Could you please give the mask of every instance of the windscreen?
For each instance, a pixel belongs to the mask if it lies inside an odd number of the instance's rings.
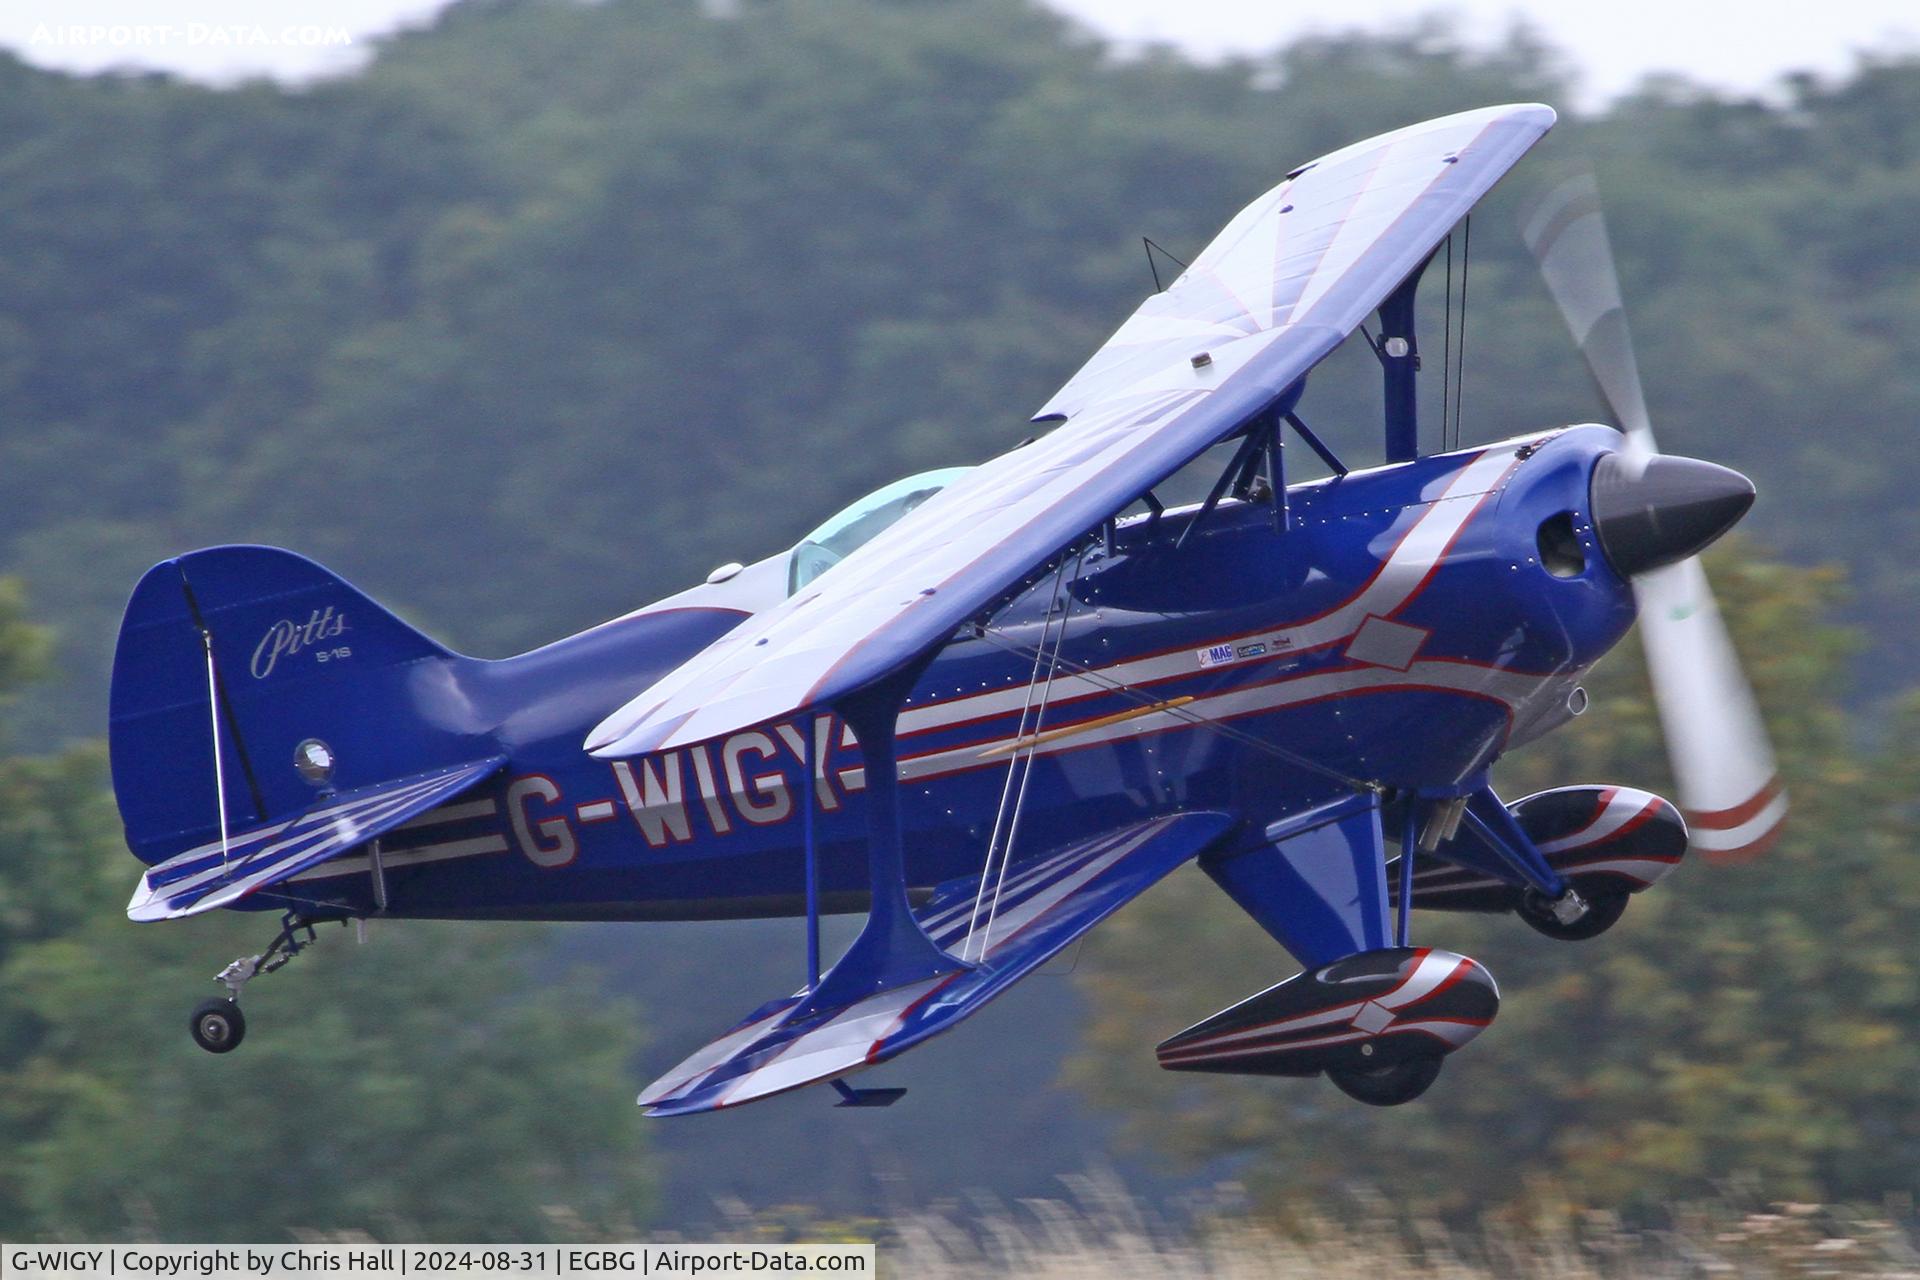
[[[963,475],[972,468],[955,467],[921,473],[899,480],[849,505],[814,530],[796,546],[790,556],[789,594],[797,591]]]

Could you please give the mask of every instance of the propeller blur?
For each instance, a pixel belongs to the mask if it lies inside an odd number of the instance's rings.
[[[1750,506],[1754,490],[1742,477],[1704,463],[1658,456],[1595,181],[1583,173],[1553,188],[1523,218],[1523,235],[1596,383],[1628,435],[1627,455],[1596,475],[1594,500],[1603,543],[1618,570],[1634,578],[1643,646],[1670,760],[1694,842],[1711,861],[1734,862],[1756,857],[1777,841],[1788,807],[1763,721],[1696,555]],[[1663,491],[1655,507],[1639,496],[1654,478]]]

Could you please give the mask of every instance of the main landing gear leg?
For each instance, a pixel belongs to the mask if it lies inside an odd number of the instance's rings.
[[[1530,837],[1491,788],[1484,785],[1470,797],[1464,815],[1465,821],[1527,887],[1519,915],[1536,929],[1551,936],[1571,939],[1595,936],[1616,921],[1624,910],[1624,897],[1618,905],[1590,903],[1548,864]]]
[[[238,1047],[245,1035],[246,1022],[239,1005],[240,989],[253,978],[279,969],[316,940],[313,924],[295,912],[288,912],[282,919],[280,931],[264,952],[236,959],[214,977],[226,990],[226,997],[206,1000],[193,1011],[189,1026],[194,1041],[207,1052],[226,1053]]]

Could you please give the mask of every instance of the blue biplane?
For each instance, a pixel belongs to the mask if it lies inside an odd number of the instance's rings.
[[[453,654],[308,559],[264,546],[218,546],[159,563],[136,586],[118,639],[111,698],[112,772],[131,850],[147,865],[128,913],[146,922],[223,909],[282,911],[279,936],[218,975],[226,991],[193,1013],[194,1038],[217,1053],[241,1042],[240,989],[313,941],[315,924],[378,917],[634,921],[793,916],[808,920],[807,976],[648,1086],[639,1101],[654,1116],[711,1111],[824,1080],[851,1105],[884,1105],[900,1091],[849,1086],[847,1078],[954,1025],[1183,863],[1193,860],[1305,970],[1170,1038],[1157,1051],[1168,1069],[1314,1076],[1382,1106],[1415,1098],[1496,1013],[1498,989],[1471,958],[1412,944],[1411,906],[1512,913],[1553,938],[1593,937],[1697,844],[1711,856],[1751,856],[1775,836],[1786,810],[1764,734],[1693,555],[1742,517],[1754,490],[1734,471],[1655,452],[1591,181],[1555,188],[1522,228],[1622,426],[1553,427],[1493,444],[1423,453],[1416,409],[1415,295],[1431,259],[1481,198],[1554,123],[1548,107],[1518,104],[1456,114],[1356,144],[1303,165],[1240,213],[1171,286],[1151,296],[1036,416],[1048,433],[983,465],[914,476],[858,502],[791,549],[549,646],[499,662]],[[1507,802],[1488,783],[1493,761],[1583,711],[1582,677],[1640,617],[1686,810],[1625,786],[1571,786]],[[1383,369],[1385,465],[1350,470],[1302,417],[1307,374],[1358,331]],[[1203,503],[1169,508],[1154,489],[1222,444],[1231,454]],[[857,940],[823,970],[817,923],[824,912],[866,912]],[[1287,442],[1313,450],[1332,475],[1289,484]]]

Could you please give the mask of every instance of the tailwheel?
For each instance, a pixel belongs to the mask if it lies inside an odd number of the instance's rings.
[[[204,1050],[214,1053],[227,1053],[238,1047],[244,1037],[246,1022],[238,1004],[231,999],[215,998],[204,1002],[194,1010],[190,1022],[190,1031],[195,1042]]]
[[[214,980],[226,989],[226,997],[206,1000],[193,1011],[189,1026],[194,1040],[201,1048],[213,1053],[227,1053],[238,1047],[245,1034],[246,1022],[238,1003],[242,988],[253,979],[281,968],[315,940],[313,922],[291,911],[283,915],[280,931],[263,953],[237,958],[217,974]]]
[[[1565,912],[1556,912],[1554,903],[1535,890],[1527,890],[1515,910],[1517,915],[1533,929],[1548,937],[1564,941],[1586,940],[1597,936],[1609,929],[1620,919],[1626,909],[1630,895],[1626,892],[1597,893],[1585,899],[1585,911],[1569,920],[1561,918]]]
[[[1371,1106],[1397,1106],[1418,1098],[1433,1084],[1441,1071],[1442,1057],[1436,1055],[1415,1057],[1379,1067],[1329,1067],[1326,1072],[1329,1079],[1348,1096]]]

